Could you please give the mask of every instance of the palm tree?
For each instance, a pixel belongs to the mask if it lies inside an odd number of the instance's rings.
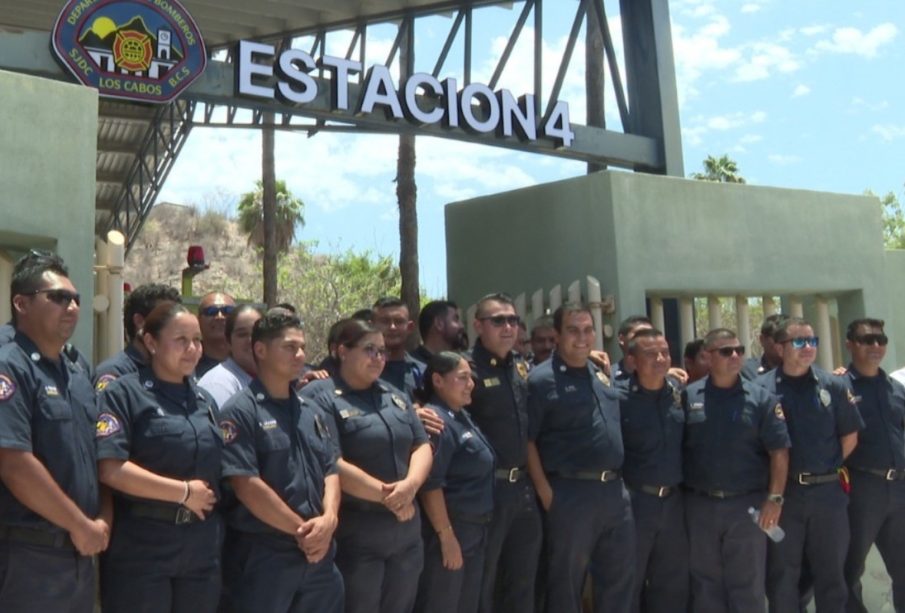
[[[708,155],[703,163],[704,171],[703,173],[698,172],[692,173],[691,178],[698,180],[726,183],[735,183],[742,184],[746,183],[745,179],[739,174],[737,163],[727,155],[723,155],[718,158]]]
[[[276,180],[276,234],[275,239],[276,251],[280,253],[286,253],[295,237],[296,225],[304,226],[304,204],[302,200],[293,196],[283,180]],[[248,244],[259,248],[264,246],[263,210],[262,204],[263,198],[263,181],[258,180],[254,191],[248,192],[242,195],[238,206],[240,227],[248,236]]]

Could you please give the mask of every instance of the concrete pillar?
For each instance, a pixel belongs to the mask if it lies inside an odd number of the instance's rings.
[[[816,319],[814,329],[815,335],[819,336],[820,342],[818,347],[817,362],[820,367],[830,371],[834,368],[833,362],[832,331],[830,317],[828,299],[821,297],[817,297],[815,301],[815,309]]]
[[[741,343],[748,349],[751,345],[751,327],[749,315],[749,306],[747,296],[736,296],[736,305],[737,333]]]
[[[600,283],[595,277],[587,276],[588,291],[587,289],[588,303],[592,313],[592,317],[596,331],[595,340],[595,349],[599,350],[603,350],[606,331],[603,325],[602,302]]]
[[[549,293],[549,302],[551,313],[556,311],[562,304],[562,290],[561,285],[558,284],[552,288]]]
[[[531,301],[532,309],[532,323],[544,315],[544,293],[542,289],[537,289],[532,295]]]
[[[11,285],[14,262],[5,251],[0,251],[0,323],[5,323],[11,320],[11,315],[9,290]]]
[[[803,302],[800,296],[788,296],[789,312],[789,316],[794,317],[802,318],[804,313],[803,308]]]
[[[719,297],[711,295],[707,297],[709,330],[713,330],[722,326],[722,320],[720,306]]]
[[[94,302],[94,309],[96,314],[95,329],[94,359],[99,363],[110,356],[108,335],[109,331],[108,322],[110,318],[109,299],[109,272],[107,266],[107,243],[97,237],[95,244],[95,262],[96,266],[95,289],[95,294],[97,298]]]
[[[108,313],[107,330],[108,356],[112,356],[122,350],[124,343],[124,325],[122,316],[124,299],[123,278],[123,272],[125,255],[125,238],[123,234],[114,230],[107,233],[107,260],[106,264],[109,272],[109,295],[110,304]]]
[[[572,283],[568,286],[567,293],[568,301],[570,302],[581,303],[581,291],[580,282],[577,280]]]
[[[778,311],[773,296],[766,296],[766,295],[762,297],[763,313],[765,319],[769,316],[774,314]]]
[[[528,322],[526,306],[526,296],[524,292],[514,298],[515,309],[517,313],[523,322],[528,326]]]
[[[477,338],[477,334],[474,325],[477,307],[477,304],[473,304],[466,309],[465,318],[465,324],[469,342],[469,347],[473,346]]]
[[[665,319],[663,303],[663,299],[660,297],[650,297],[650,317],[653,325],[657,330],[664,331],[665,329]]]
[[[692,297],[681,297],[679,300],[679,313],[680,335],[680,340],[683,350],[685,345],[694,339],[694,305]]]

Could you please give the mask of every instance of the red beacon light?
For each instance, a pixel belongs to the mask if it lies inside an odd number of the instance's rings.
[[[205,267],[205,257],[203,247],[199,245],[192,245],[188,248],[187,257],[187,263],[190,268],[200,268]]]
[[[123,286],[123,290],[124,294],[127,294],[132,292],[132,287],[130,283],[124,281]]]

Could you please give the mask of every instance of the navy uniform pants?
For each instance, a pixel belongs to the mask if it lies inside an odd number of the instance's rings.
[[[720,499],[689,492],[685,496],[685,515],[689,541],[692,611],[706,613],[763,613],[766,607],[765,589],[766,543],[767,537],[753,521],[748,513],[748,507],[760,508],[766,493],[756,493]]]
[[[432,529],[425,531],[425,560],[418,591],[415,609],[416,613],[477,613],[483,574],[487,532],[487,526],[453,519],[451,525],[461,548],[463,559],[463,567],[455,571],[444,568],[439,537]]]
[[[370,511],[342,507],[336,536],[337,546],[336,564],[342,574],[345,585],[345,613],[410,613],[413,608],[423,564],[423,549],[420,514],[416,505],[416,516],[407,522],[399,522],[391,512],[379,510]]]
[[[800,609],[800,583],[802,560],[806,557],[812,578],[816,608],[822,613],[843,613],[847,597],[847,589],[844,578],[843,569],[849,542],[848,497],[836,481],[828,484],[806,485],[790,484],[779,523],[787,535],[780,543],[770,541],[768,545],[767,590],[771,613],[798,613]]]
[[[553,501],[547,514],[548,572],[548,584],[546,609],[548,613],[582,613],[582,589],[589,570],[593,584],[594,611],[598,613],[628,613],[631,608],[635,569],[635,528],[628,494],[620,479],[605,483],[594,481],[552,477]]]
[[[876,544],[892,581],[894,607],[896,611],[905,611],[905,481],[887,481],[882,477],[851,469],[851,496],[848,510],[851,539],[844,572],[849,591],[847,610],[852,613],[869,613],[862,600],[861,578],[864,572],[866,558],[872,544]]]
[[[636,567],[632,611],[651,613],[673,613],[687,609],[690,581],[688,568],[689,546],[686,530],[682,492],[674,488],[669,496],[661,498],[639,490],[629,488],[636,533]]]
[[[4,539],[0,543],[0,610],[4,613],[33,613],[37,612],[72,613],[93,613],[95,598],[96,576],[93,558],[81,556],[73,547],[55,548],[24,544]]]
[[[205,521],[179,525],[158,520],[134,518],[124,514],[114,521],[110,547],[101,559],[101,600],[103,613],[157,613],[164,611],[175,613],[214,613],[218,606],[222,582],[221,572],[222,520],[218,514],[210,516]]]
[[[480,609],[481,613],[521,613],[534,611],[534,584],[542,540],[542,522],[534,488],[526,476],[514,483],[499,479],[495,480],[495,495],[493,517],[488,530],[488,538],[485,556]]]
[[[234,550],[238,558],[240,573],[231,589],[234,599],[235,610],[241,613],[303,613],[307,612],[328,613],[342,613],[344,604],[343,580],[334,562],[335,547],[318,563],[310,564],[291,536],[282,537],[275,535],[256,535],[241,533],[236,537]]]

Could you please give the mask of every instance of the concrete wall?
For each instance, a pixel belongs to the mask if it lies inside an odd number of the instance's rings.
[[[616,313],[605,322],[615,324],[626,315],[645,311],[645,296],[762,295],[815,294],[836,300],[841,323],[866,313],[887,319],[892,317],[887,289],[886,257],[882,248],[880,208],[874,198],[755,186],[719,184],[649,175],[607,171],[582,177],[448,205],[446,209],[449,296],[467,306],[488,291],[500,290],[515,294],[567,283],[589,274],[600,279],[604,294],[615,294]],[[890,347],[889,365],[895,364],[895,347]]]
[[[73,282],[83,296],[81,319],[72,342],[90,356],[93,321],[91,306],[94,290],[93,271],[95,196],[95,177],[98,105],[96,91],[85,87],[0,70],[0,124],[2,131],[0,142],[0,183],[3,215],[0,221],[0,249],[13,256],[32,247],[54,249],[66,260]],[[0,288],[0,300],[8,304],[8,284]]]

